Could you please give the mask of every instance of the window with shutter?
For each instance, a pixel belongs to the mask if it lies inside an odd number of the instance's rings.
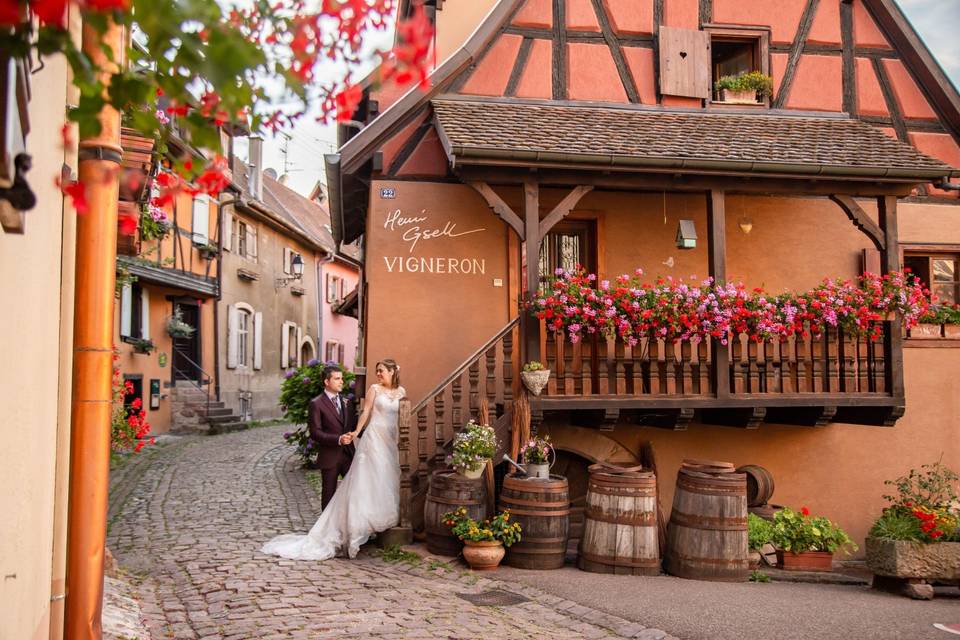
[[[711,43],[710,34],[703,31],[662,26],[659,31],[660,79],[661,94],[665,95],[709,99],[711,95]]]
[[[238,360],[238,308],[234,305],[228,305],[228,311],[227,316],[228,320],[227,341],[227,368],[236,368]]]
[[[263,323],[263,316],[261,312],[254,313],[254,327],[253,350],[253,367],[256,371],[262,369],[262,345]]]
[[[197,244],[207,244],[209,241],[209,197],[205,195],[197,195],[193,201],[193,213],[192,226],[193,242]]]
[[[345,352],[345,347],[343,344],[339,344],[337,348],[337,362],[342,365],[344,364]]]
[[[728,76],[738,76],[746,73],[759,72],[765,75],[770,75],[769,62],[769,29],[756,29],[707,25],[703,30],[710,35],[710,56],[711,65],[710,79],[712,88],[722,78]],[[754,91],[741,96],[725,91],[721,92],[714,89],[711,93],[711,103],[718,104],[759,105],[770,105],[770,96],[759,97]]]
[[[237,317],[237,357],[236,362],[238,367],[244,367],[248,366],[249,344],[249,338],[251,331],[251,314],[245,310],[239,310]]]
[[[257,228],[252,225],[247,225],[246,232],[246,236],[247,240],[246,245],[246,256],[251,260],[256,261],[258,257],[258,235]]]
[[[132,304],[133,290],[131,285],[127,284],[122,287],[120,303],[120,333],[121,337],[132,337],[132,325],[133,321]]]
[[[233,215],[225,210],[222,225],[221,236],[223,239],[223,249],[228,252],[232,251],[237,245],[234,235]]]

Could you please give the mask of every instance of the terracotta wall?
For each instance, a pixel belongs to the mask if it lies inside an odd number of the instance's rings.
[[[49,637],[52,620],[62,619],[63,600],[50,597],[64,594],[64,563],[66,500],[72,391],[73,322],[76,213],[54,185],[54,179],[65,165],[76,172],[76,154],[63,151],[60,133],[67,96],[68,68],[62,57],[52,57],[30,77],[33,96],[28,108],[32,128],[27,141],[27,150],[33,157],[33,168],[26,178],[38,199],[37,207],[26,213],[24,234],[11,234],[0,228],[0,306],[4,310],[0,324],[0,353],[4,359],[0,372],[0,405],[3,409],[0,431],[0,591],[0,637],[29,640]],[[77,21],[74,16],[72,28],[77,35]]]
[[[491,212],[479,195],[467,186],[446,183],[372,182],[366,235],[368,314],[366,365],[370,370],[379,359],[391,357],[401,364],[403,384],[415,403],[508,322],[507,226]],[[394,189],[395,198],[381,198],[381,188]],[[402,225],[394,216],[418,219]],[[494,279],[500,280],[502,286],[495,286]]]
[[[321,284],[324,288],[321,293],[320,304],[322,316],[322,326],[320,339],[317,345],[318,353],[318,358],[324,359],[326,355],[325,346],[326,342],[332,340],[344,345],[344,365],[351,370],[355,368],[357,364],[359,328],[358,320],[352,317],[334,313],[332,308],[339,303],[328,303],[326,292],[326,275],[330,274],[344,279],[343,291],[345,296],[355,290],[359,281],[359,273],[356,268],[339,262],[322,264],[322,279]]]
[[[644,441],[652,441],[656,453],[662,504],[666,512],[672,503],[677,471],[683,458],[690,457],[730,461],[736,464],[758,464],[768,469],[774,477],[775,491],[771,502],[796,508],[805,506],[836,521],[862,546],[866,532],[885,504],[881,496],[888,491],[883,482],[905,474],[912,468],[941,459],[954,469],[960,469],[960,381],[950,373],[960,368],[960,349],[907,349],[904,354],[907,406],[906,414],[891,428],[838,424],[820,428],[795,427],[763,424],[757,431],[691,424],[687,431],[677,432],[634,425],[619,424],[611,436],[635,453]]]
[[[114,341],[121,358],[117,363],[123,375],[135,374],[143,377],[143,402],[151,428],[151,436],[171,431],[171,394],[173,358],[172,338],[166,332],[166,322],[173,312],[173,303],[167,296],[190,297],[181,290],[140,282],[140,286],[149,291],[150,305],[149,317],[150,323],[150,337],[156,348],[149,354],[135,353],[133,347],[120,338],[120,300],[116,302],[114,310]],[[212,377],[214,373],[214,327],[213,316],[214,300],[208,299],[199,304],[200,312],[201,368]],[[150,409],[150,379],[160,379],[161,399],[159,409]]]

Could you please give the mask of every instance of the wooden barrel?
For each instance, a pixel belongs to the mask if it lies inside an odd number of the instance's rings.
[[[586,501],[584,532],[579,547],[578,566],[581,570],[600,573],[643,575],[659,575],[660,569],[657,525],[656,492],[656,479],[654,474],[639,467],[624,469],[609,466],[593,465],[591,470]]]
[[[459,556],[464,544],[451,532],[451,528],[443,522],[442,515],[459,507],[465,507],[469,516],[475,520],[482,520],[488,517],[486,502],[486,488],[482,478],[474,480],[468,479],[452,470],[438,470],[433,472],[424,506],[424,521],[427,548],[432,553],[449,556]]]
[[[504,478],[500,498],[499,510],[509,509],[512,519],[522,524],[521,541],[513,545],[507,550],[505,564],[522,569],[557,569],[563,566],[569,531],[570,504],[568,483],[565,477],[551,476],[550,480],[530,480],[512,474]]]
[[[673,506],[667,533],[667,546],[665,556],[665,568],[669,574],[685,578],[716,581],[745,581],[749,574],[749,562],[747,537],[746,475],[739,473],[702,473],[681,467],[678,474]]]
[[[705,460],[687,458],[682,461],[681,467],[688,470],[704,473],[733,473],[736,471],[733,464],[728,462]]]
[[[748,507],[758,507],[767,504],[774,492],[774,481],[770,472],[763,467],[758,465],[744,465],[736,469],[737,472],[746,474],[747,490],[747,501]]]

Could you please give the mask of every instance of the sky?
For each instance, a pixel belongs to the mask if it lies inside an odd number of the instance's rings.
[[[267,137],[264,145],[265,167],[274,168],[279,175],[288,174],[288,186],[307,196],[319,179],[325,182],[323,154],[335,152],[336,127],[322,126],[306,118],[285,136]],[[960,4],[960,0],[896,0],[956,87],[960,85]],[[370,44],[371,48],[388,48],[391,44],[393,34],[385,33],[376,37]],[[371,55],[367,66],[357,71],[356,78],[363,77],[376,63],[376,57]],[[334,76],[342,75],[342,69],[331,66],[323,71]],[[237,153],[243,157],[246,152],[243,144],[238,144]]]

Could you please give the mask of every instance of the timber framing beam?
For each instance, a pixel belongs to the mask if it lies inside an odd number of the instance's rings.
[[[808,0],[791,47],[787,64],[779,90],[771,107],[777,109],[782,108],[787,101],[802,53],[814,19],[819,0]]]
[[[835,195],[828,197],[843,210],[852,223],[866,235],[874,244],[878,250],[883,251],[886,247],[886,242],[883,230],[875,223],[870,218],[867,214],[852,197],[844,195]]]
[[[479,193],[485,200],[490,208],[513,229],[518,235],[521,241],[524,241],[526,237],[524,222],[496,192],[490,185],[485,182],[479,181],[469,181],[466,183]]]
[[[555,206],[551,212],[539,222],[538,228],[539,238],[543,238],[558,223],[564,219],[586,194],[593,190],[593,186],[577,186]]]
[[[652,191],[679,191],[700,192],[711,189],[720,189],[736,194],[828,196],[838,194],[863,197],[891,196],[908,197],[920,180],[911,182],[864,180],[848,180],[776,177],[763,177],[744,175],[729,175],[679,174],[675,172],[625,172],[615,173],[579,168],[541,168],[536,170],[536,179],[542,187],[585,185],[598,189]],[[466,183],[477,182],[500,185],[520,185],[531,176],[530,167],[464,165],[460,164],[454,171]]]

